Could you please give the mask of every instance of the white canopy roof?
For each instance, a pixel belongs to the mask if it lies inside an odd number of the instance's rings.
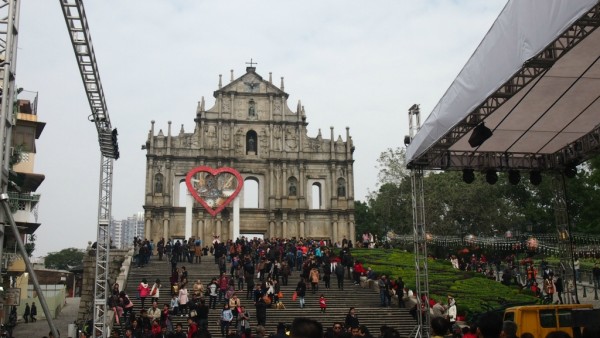
[[[412,140],[407,150],[407,163],[431,169],[494,168],[499,170],[525,168],[551,169],[583,161],[600,150],[600,36],[600,30],[594,31],[599,24],[600,8],[598,0],[510,0],[485,37]],[[482,122],[493,131],[493,136],[475,149],[468,144],[472,129]]]

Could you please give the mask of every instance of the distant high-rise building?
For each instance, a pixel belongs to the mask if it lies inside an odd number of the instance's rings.
[[[139,212],[131,216],[126,219],[117,221],[113,219],[113,225],[111,233],[111,237],[115,246],[122,249],[130,248],[132,246],[134,237],[144,237],[144,227],[143,212]]]

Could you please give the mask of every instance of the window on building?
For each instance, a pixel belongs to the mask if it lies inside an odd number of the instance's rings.
[[[244,180],[243,195],[243,208],[259,208],[259,182],[257,178],[253,177],[249,177]]]
[[[311,191],[312,191],[311,208],[312,209],[321,209],[322,203],[321,188],[321,184],[319,183],[313,183]]]

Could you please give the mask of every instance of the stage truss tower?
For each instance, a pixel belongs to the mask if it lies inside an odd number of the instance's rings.
[[[414,337],[430,337],[429,294],[427,251],[427,238],[425,218],[424,192],[423,185],[423,168],[417,165],[410,168],[411,174],[412,208],[415,264],[415,283],[417,304],[417,308],[422,310],[417,312],[417,327],[414,331]],[[419,107],[416,103],[408,110],[409,122],[409,140],[405,140],[405,143],[410,143],[420,128],[420,111]]]

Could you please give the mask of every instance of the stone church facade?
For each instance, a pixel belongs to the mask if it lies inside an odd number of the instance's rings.
[[[345,142],[341,136],[334,138],[334,128],[330,127],[330,139],[323,138],[320,130],[316,137],[307,136],[307,120],[304,108],[299,101],[295,112],[289,108],[282,78],[280,87],[273,85],[271,73],[267,81],[256,73],[256,67],[247,67],[244,75],[234,80],[232,70],[230,83],[224,86],[220,75],[218,89],[214,92],[215,104],[209,109],[205,109],[204,97],[198,104],[193,132],[185,133],[183,125],[177,135],[173,132],[169,121],[166,134],[161,129],[155,134],[155,122],[152,121],[147,141],[142,147],[146,152],[147,159],[144,209],[145,215],[145,237],[156,242],[161,238],[185,238],[186,204],[183,200],[186,192],[185,177],[188,172],[197,166],[208,166],[213,168],[230,167],[238,171],[244,180],[244,187],[240,193],[240,235],[261,235],[265,237],[330,239],[335,242],[355,238],[354,207],[353,146],[348,126],[345,132]],[[193,237],[209,244],[216,235],[222,240],[233,239],[233,213],[232,204],[214,218],[195,200],[191,212],[191,232]]]

